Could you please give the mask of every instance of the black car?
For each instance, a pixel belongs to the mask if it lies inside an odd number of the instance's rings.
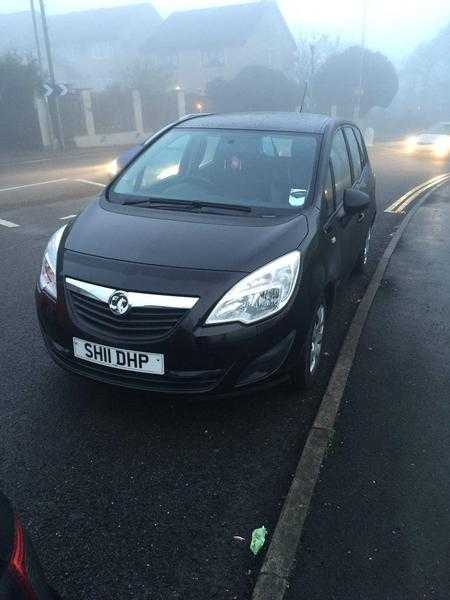
[[[46,248],[36,294],[38,316],[48,350],[56,362],[67,370],[102,382],[161,392],[201,394],[232,392],[289,376],[296,386],[310,386],[318,372],[325,328],[338,284],[353,271],[365,267],[376,210],[374,178],[361,132],[354,124],[324,116],[293,113],[250,113],[190,116],[160,131],[102,193],[72,224],[56,232]]]
[[[14,512],[8,499],[0,491],[0,600],[56,600],[60,599],[59,595],[50,588],[46,580],[39,560],[28,535],[24,529],[18,517]]]

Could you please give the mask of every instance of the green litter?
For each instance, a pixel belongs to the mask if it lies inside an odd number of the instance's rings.
[[[250,545],[250,549],[253,553],[256,556],[264,545],[267,533],[267,529],[263,526],[252,531],[252,537]]]

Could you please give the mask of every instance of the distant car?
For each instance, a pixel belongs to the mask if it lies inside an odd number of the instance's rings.
[[[50,588],[46,581],[43,571],[30,539],[24,530],[17,515],[16,516],[9,501],[0,491],[0,600],[60,600],[60,596]]]
[[[409,154],[427,154],[436,158],[442,159],[446,159],[450,157],[450,122],[441,122],[431,127],[427,130],[417,135],[407,138],[406,143],[406,149]]]
[[[112,177],[117,176],[131,161],[141,150],[144,144],[143,143],[134,146],[130,148],[123,152],[112,161],[108,164],[108,174]]]
[[[189,117],[166,128],[149,141],[141,153],[74,222],[52,235],[45,252],[36,291],[37,311],[46,346],[56,363],[70,371],[102,382],[158,392],[197,394],[236,392],[289,377],[296,387],[309,387],[318,375],[322,354],[323,339],[337,287],[354,270],[365,268],[376,211],[374,177],[361,132],[354,124],[324,116],[293,113],[248,113]]]

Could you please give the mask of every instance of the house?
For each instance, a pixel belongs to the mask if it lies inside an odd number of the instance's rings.
[[[292,35],[275,1],[264,0],[259,2],[177,12],[170,15],[159,27],[143,48],[157,67],[168,69],[173,72],[176,83],[189,93],[204,93],[207,83],[218,78],[229,80],[245,67],[251,65],[260,65],[279,70],[292,77],[297,56],[297,48]]]
[[[70,84],[74,87],[100,89],[115,81],[120,80],[123,71],[139,54],[143,43],[148,39],[148,35],[158,27],[163,20],[150,3],[127,6],[104,9],[81,11],[57,15],[49,15],[47,18],[53,53],[56,76],[59,81]],[[14,51],[24,55],[36,55],[36,47],[30,11],[10,14],[0,15],[0,54],[9,51]],[[39,13],[38,15],[41,48],[44,48]]]

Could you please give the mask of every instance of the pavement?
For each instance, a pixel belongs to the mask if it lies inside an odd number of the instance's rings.
[[[342,402],[333,440],[323,467],[305,527],[287,600],[385,600],[449,599],[450,595],[450,409],[448,389],[450,364],[450,185],[433,193],[413,217],[395,250],[366,322]]]
[[[395,200],[422,181],[449,170],[448,164],[405,157],[394,149],[381,147],[371,151],[377,177],[379,210],[368,271],[366,276],[352,278],[338,296],[327,340],[323,374],[316,387],[301,397],[284,387],[232,400],[191,404],[175,399],[111,388],[68,376],[54,365],[45,352],[34,313],[33,289],[47,238],[66,221],[75,216],[108,181],[106,165],[114,156],[114,149],[77,157],[57,156],[42,162],[16,162],[0,167],[0,279],[3,283],[0,376],[0,486],[14,503],[35,542],[50,581],[66,599],[218,600],[249,599],[265,552],[255,558],[247,548],[252,530],[264,524],[270,537],[348,327],[380,257],[404,215],[385,211]]]

